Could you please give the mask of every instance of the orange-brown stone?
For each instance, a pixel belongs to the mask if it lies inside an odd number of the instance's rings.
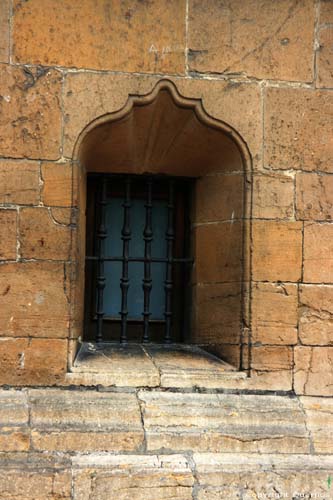
[[[0,261],[5,260],[16,259],[16,251],[17,237],[17,211],[9,209],[2,209],[0,212]]]
[[[319,37],[319,48],[317,54],[317,63],[318,69],[317,86],[324,88],[333,88],[333,25],[329,26],[320,28]],[[333,23],[333,14],[330,22]]]
[[[319,347],[297,346],[295,349],[294,385],[297,394],[310,395],[333,396],[333,347]]]
[[[2,160],[0,163],[0,204],[23,204],[34,205],[39,203],[39,163],[32,161],[16,161]]]
[[[192,71],[242,75],[259,78],[300,81],[312,81],[313,49],[313,36],[315,17],[315,8],[312,0],[304,0],[300,3],[295,0],[285,0],[279,3],[278,8],[272,8],[272,3],[268,0],[252,0],[232,2],[205,1],[191,0],[189,7],[189,66]]]
[[[300,302],[299,315],[299,335],[301,343],[305,345],[333,345],[333,287],[329,285],[301,285],[299,297]]]
[[[330,175],[299,172],[296,176],[296,211],[298,219],[308,220],[329,221],[333,218],[333,177]]]
[[[310,283],[333,283],[333,224],[327,223],[305,223],[304,232],[304,281]]]
[[[42,9],[39,0],[32,0],[27,4],[19,0],[15,0],[13,22],[14,56],[16,62],[39,64],[50,66],[65,66],[106,70],[113,70],[133,72],[184,73],[185,65],[184,51],[185,47],[185,0],[154,0],[149,2],[108,0],[103,2],[96,2],[92,0],[84,0],[79,3],[66,0],[56,3],[52,0],[44,0]]]
[[[20,252],[22,257],[27,258],[43,259],[64,260],[69,260],[71,245],[71,229],[63,225],[57,223],[52,217],[52,211],[44,207],[32,208],[29,207],[20,209],[20,219],[19,223],[20,233]]]
[[[51,69],[37,68],[33,69],[17,66],[1,65],[0,70],[0,94],[2,98],[0,104],[0,155],[15,158],[27,157],[33,159],[59,159],[61,142],[61,108],[60,104],[61,72]]]
[[[0,62],[8,62],[9,58],[9,48],[10,44],[9,37],[9,28],[10,6],[10,0],[1,0],[0,5]]]
[[[43,181],[42,194],[42,200],[44,204],[49,206],[70,207],[74,203],[72,189],[72,168],[70,164],[43,163],[41,172]]]
[[[68,334],[68,292],[69,284],[62,264],[46,262],[44,263],[29,262],[25,263],[8,263],[0,266],[0,294],[1,298],[0,319],[0,335],[10,337],[33,337],[66,338]]]
[[[274,345],[275,344],[281,344],[292,345],[297,343],[297,307],[298,303],[297,292],[297,285],[291,284],[256,283],[253,287],[252,296],[252,342],[257,343]]]
[[[302,224],[298,222],[253,221],[253,278],[257,281],[297,281],[301,278],[302,256]]]
[[[315,170],[329,172],[333,172],[333,96],[331,91],[294,88],[270,88],[266,90],[265,107],[265,165],[274,169],[298,169],[310,171]]]
[[[273,173],[269,175],[254,175],[253,180],[253,218],[276,219],[289,219],[294,216],[294,180],[293,176],[280,174],[275,174]]]

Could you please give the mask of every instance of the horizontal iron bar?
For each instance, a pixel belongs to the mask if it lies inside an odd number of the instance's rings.
[[[141,262],[164,263],[170,263],[168,262],[177,263],[193,263],[195,259],[189,258],[174,258],[170,259],[164,258],[153,258],[149,259],[142,257],[130,257],[126,258],[120,257],[103,257],[99,258],[98,256],[87,256],[85,260],[93,261],[97,261],[101,260],[109,262],[109,261],[120,262],[124,260],[131,262]]]

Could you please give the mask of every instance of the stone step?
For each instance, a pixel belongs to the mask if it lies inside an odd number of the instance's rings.
[[[150,455],[146,454],[120,454],[94,453],[86,455],[79,454],[64,456],[57,454],[28,453],[4,454],[0,453],[0,498],[20,500],[107,500],[115,498],[121,500],[220,500],[275,498],[318,498],[328,500],[333,498],[332,479],[333,455],[318,456],[303,454],[265,454],[203,453]]]

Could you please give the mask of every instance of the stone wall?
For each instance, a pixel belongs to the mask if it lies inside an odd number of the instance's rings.
[[[46,0],[3,0],[0,4],[0,285],[1,302],[0,317],[0,383],[12,385],[62,385],[80,329],[78,295],[76,288],[78,212],[82,195],[77,188],[80,171],[73,159],[74,147],[84,127],[101,115],[119,110],[126,102],[129,94],[145,95],[163,77],[173,81],[183,96],[200,99],[209,115],[230,125],[243,137],[252,156],[252,200],[250,284],[248,292],[251,309],[245,330],[250,332],[250,378],[245,388],[295,391],[299,394],[328,396],[333,394],[333,332],[332,328],[333,262],[333,180],[333,56],[332,51],[333,1],[284,0],[273,5],[270,0],[256,0],[227,2],[183,0],[141,2]],[[225,350],[232,359],[234,349],[231,343]]]

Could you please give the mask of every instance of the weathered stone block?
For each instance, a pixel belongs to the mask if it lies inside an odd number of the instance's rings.
[[[0,69],[0,95],[4,96],[1,102],[0,127],[0,155],[15,158],[27,157],[33,159],[56,159],[60,157],[61,135],[61,108],[60,104],[61,78],[61,72],[52,69],[42,68],[30,69],[18,66],[2,65]],[[46,12],[45,8],[39,10]]]
[[[249,395],[177,393],[153,392],[149,393],[141,391],[138,396],[143,405],[144,426],[146,431],[147,447],[148,451],[168,449],[177,450],[240,452],[259,452],[264,453],[289,451],[309,453],[309,440],[304,421],[304,417],[297,401],[290,399],[268,396],[255,396]]]
[[[325,223],[306,223],[304,229],[304,281],[310,283],[333,283],[333,224]]]
[[[252,298],[252,342],[264,344],[281,344],[292,345],[297,343],[297,308],[298,304],[297,289],[297,285],[289,284],[257,283],[253,285]]]
[[[305,0],[300,4],[293,0],[288,0],[279,3],[279,9],[272,9],[271,1],[265,0],[257,1],[235,2],[231,5],[214,1],[194,1],[190,1],[189,17],[189,66],[192,71],[221,73],[226,74],[240,74],[260,78],[284,80],[312,81],[313,34],[315,15],[314,6],[312,0]]]
[[[240,219],[243,215],[244,185],[244,176],[237,174],[232,175],[223,175],[202,177],[197,180],[195,187],[195,205],[194,222],[205,222],[229,220]]]
[[[26,263],[10,263],[0,266],[0,290],[2,305],[0,309],[0,335],[11,337],[45,337],[52,338],[68,336],[68,285],[62,264],[46,262],[44,263],[28,262]]]
[[[171,499],[191,500],[194,480],[190,466],[186,458],[180,455],[166,455],[162,456],[150,455],[115,455],[101,456],[93,455],[74,458],[73,462],[74,470],[74,494],[76,500],[88,500],[93,487],[94,495],[99,500],[107,500],[116,497],[120,500],[126,500],[130,498],[137,500],[153,499],[158,500]]]
[[[298,281],[301,277],[302,255],[302,224],[298,222],[253,221],[253,278],[257,281]]]
[[[299,337],[302,344],[307,345],[333,345],[333,287],[328,285],[301,285],[299,297],[300,302],[299,315]]]
[[[253,217],[263,219],[291,219],[294,215],[294,179],[293,175],[273,174],[267,175],[255,175],[253,179]]]
[[[242,260],[243,224],[240,222],[225,222],[213,224],[199,225],[194,228],[195,256],[196,264],[194,274],[194,279],[196,283],[200,283],[240,281],[242,276]]]
[[[17,244],[17,211],[15,210],[4,209],[0,211],[0,260],[15,260],[16,258],[17,252],[16,248]]]
[[[67,367],[67,341],[58,339],[30,339],[8,338],[0,337],[0,359],[2,360],[0,368],[0,385],[17,385],[54,384],[63,378]]]
[[[331,0],[321,0],[320,3],[320,24],[325,24],[332,23],[333,17],[333,5]]]
[[[328,454],[332,452],[333,446],[333,398],[311,397],[301,397],[300,400],[305,412],[307,421],[307,426],[311,434],[311,436],[315,453],[320,454]],[[319,457],[317,458],[321,459],[324,457]]]
[[[185,47],[185,0],[156,1],[145,3],[139,1],[122,3],[112,0],[99,4],[91,0],[86,0],[78,4],[67,0],[56,4],[51,0],[45,0],[41,10],[39,2],[35,0],[26,5],[19,0],[15,0],[13,24],[14,57],[17,62],[40,64],[50,66],[54,65],[107,70],[114,70],[131,72],[184,73],[185,65],[184,51]]]
[[[283,346],[253,346],[251,351],[252,353],[252,361],[251,366],[254,370],[258,371],[271,372],[284,370],[288,371],[292,369],[292,348]]]
[[[298,219],[309,220],[328,221],[333,218],[333,179],[331,175],[298,172],[296,178],[296,211]]]
[[[318,347],[296,346],[295,351],[294,387],[297,394],[312,395],[333,396],[333,347]]]
[[[2,0],[0,3],[0,62],[9,62],[9,48],[10,44],[9,35],[9,28],[10,6],[10,0]]]
[[[275,169],[297,169],[310,171],[314,170],[328,172],[333,172],[333,144],[331,139],[333,134],[333,96],[331,92],[323,90],[319,91],[310,89],[290,88],[270,88],[266,90],[265,119],[265,165]]]
[[[317,54],[317,64],[318,70],[317,83],[318,87],[327,88],[333,88],[333,29],[332,25],[330,26],[322,27],[319,32],[319,48]],[[333,16],[332,14],[330,22],[333,23]]]
[[[26,204],[31,205],[38,204],[39,200],[39,163],[32,161],[16,161],[2,160],[0,163],[0,204]]]
[[[34,449],[39,450],[68,451],[135,451],[143,444],[143,434],[139,405],[134,394],[105,392],[101,393],[92,391],[82,392],[47,390],[34,390],[30,392],[32,439]]]
[[[58,223],[52,218],[52,211],[43,207],[33,208],[28,207],[20,209],[19,223],[20,253],[23,258],[62,260],[68,260],[70,255],[71,243],[71,228]]]
[[[28,419],[29,419],[26,393],[10,390],[12,391],[0,391],[0,451],[8,452],[11,451],[28,451],[30,444],[30,432],[28,428]]]
[[[45,206],[70,207],[76,204],[73,198],[72,185],[72,166],[69,164],[65,164],[43,163],[41,171],[43,183],[42,194],[42,200]]]

